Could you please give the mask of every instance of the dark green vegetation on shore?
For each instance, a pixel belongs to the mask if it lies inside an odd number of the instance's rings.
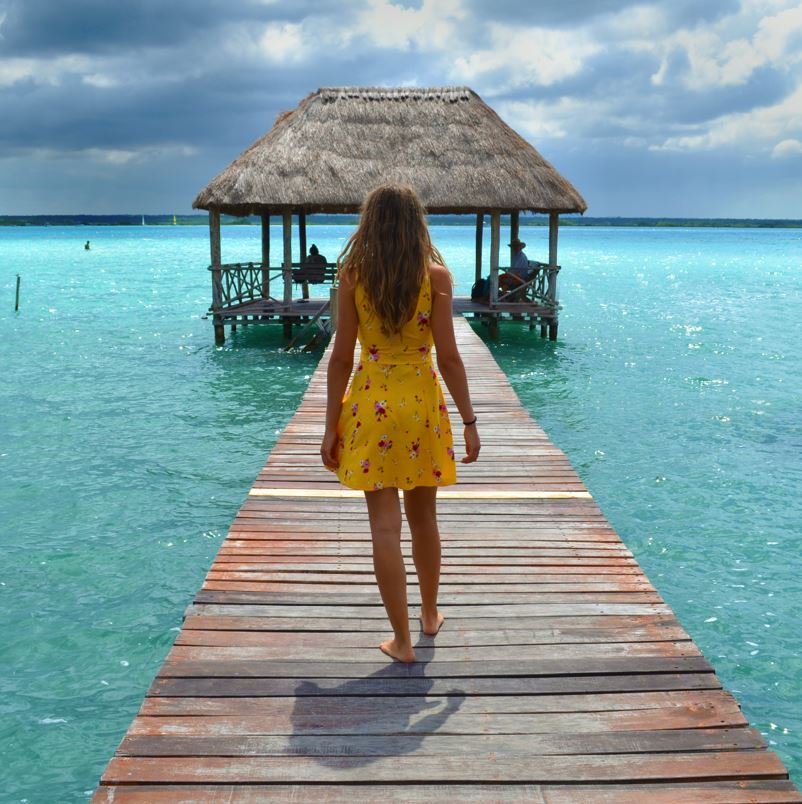
[[[564,215],[560,222],[562,226],[604,227],[721,228],[802,228],[802,220],[785,219],[693,218],[605,217],[592,217],[573,215]],[[138,215],[122,214],[114,215],[44,215],[0,216],[0,226],[164,226],[175,225],[183,226],[206,225],[209,217],[204,213],[182,215],[163,214],[146,216]],[[307,219],[307,225],[326,224],[355,224],[358,216],[347,214],[332,215],[310,215]],[[437,225],[473,225],[473,216],[459,215],[443,215],[436,218]],[[223,225],[259,225],[259,216],[242,217],[238,218],[222,215]],[[548,226],[548,217],[543,215],[522,215],[521,224],[525,226]]]

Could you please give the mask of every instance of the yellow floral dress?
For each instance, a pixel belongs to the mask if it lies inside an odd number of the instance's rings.
[[[430,323],[432,295],[428,274],[422,284],[414,314],[397,336],[385,335],[360,285],[355,286],[355,299],[358,316],[358,338],[361,348],[360,357],[344,399],[338,427],[339,443],[339,467],[336,473],[343,484],[353,489],[370,490],[393,487],[403,489],[454,484],[456,480],[456,469],[450,421],[439,380],[432,361],[433,338]]]

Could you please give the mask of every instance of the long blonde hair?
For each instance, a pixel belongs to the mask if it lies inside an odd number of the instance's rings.
[[[350,238],[338,260],[339,274],[347,276],[361,285],[369,303],[381,323],[382,330],[387,334],[398,334],[413,312],[421,286],[433,262],[445,265],[442,257],[431,241],[426,220],[425,209],[411,186],[388,184],[372,190],[363,203],[359,226]]]

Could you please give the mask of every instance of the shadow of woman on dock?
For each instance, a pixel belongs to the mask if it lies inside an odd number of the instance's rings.
[[[426,738],[439,732],[451,716],[459,710],[466,697],[463,690],[448,686],[447,679],[428,677],[425,669],[430,660],[406,665],[396,662],[384,666],[367,676],[347,679],[308,679],[300,681],[295,689],[295,698],[291,721],[293,730],[289,742],[289,753],[298,756],[306,756],[323,765],[341,768],[343,758],[348,757],[348,767],[366,765],[384,758],[416,753]],[[424,648],[420,653],[433,654],[427,643],[422,641],[416,648]],[[353,664],[354,672],[358,672],[359,664]]]

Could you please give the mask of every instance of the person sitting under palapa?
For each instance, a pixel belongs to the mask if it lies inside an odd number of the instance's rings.
[[[509,244],[513,251],[510,270],[504,273],[499,276],[499,289],[502,295],[512,291],[524,284],[530,279],[530,268],[528,258],[524,251],[526,243],[515,237]],[[514,294],[508,298],[511,301],[516,301],[519,294]]]
[[[301,301],[305,301],[309,299],[309,283],[318,284],[325,282],[325,270],[327,266],[327,261],[326,257],[320,254],[316,244],[312,244],[309,250],[308,256],[304,258],[303,263],[296,272],[296,282],[302,282],[302,297]]]

